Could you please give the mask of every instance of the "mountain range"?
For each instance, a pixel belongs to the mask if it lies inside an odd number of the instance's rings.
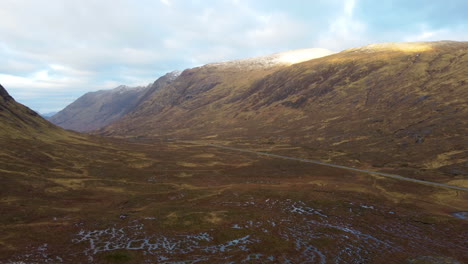
[[[324,50],[301,50],[248,59],[212,64],[186,70],[165,83],[167,75],[156,81],[153,87],[135,91],[138,95],[127,101],[125,95],[111,91],[106,92],[112,100],[106,101],[97,96],[92,99],[96,108],[80,103],[88,96],[84,96],[50,119],[55,124],[80,131],[99,129],[97,133],[105,136],[164,137],[168,138],[221,140],[232,144],[245,142],[255,143],[286,144],[301,150],[299,154],[309,158],[332,161],[349,165],[389,169],[420,178],[444,178],[456,181],[468,173],[465,159],[468,147],[465,139],[468,116],[466,105],[468,96],[467,81],[468,71],[467,42],[440,41],[434,42],[375,44],[334,53]],[[103,115],[101,105],[106,103],[113,106]],[[93,126],[87,125],[82,116],[88,117]]]

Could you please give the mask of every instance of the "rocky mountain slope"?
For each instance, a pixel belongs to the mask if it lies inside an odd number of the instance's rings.
[[[132,110],[141,103],[148,93],[152,93],[164,87],[174,80],[178,76],[179,72],[173,72],[165,75],[146,87],[129,87],[123,85],[111,90],[103,90],[95,92],[91,92],[84,95],[79,98],[67,107],[48,119],[51,122],[64,128],[81,132],[85,132],[95,130],[105,126],[120,118]]]
[[[294,64],[334,53],[325,49],[301,49],[252,58],[208,64],[204,66],[185,70],[169,85],[163,89],[154,90],[149,92],[144,96],[144,100],[127,115],[114,127],[119,127],[127,122],[126,120],[132,120],[129,129],[135,132],[129,133],[124,129],[120,135],[134,135],[138,133],[146,135],[158,133],[159,129],[167,128],[166,123],[171,121],[166,120],[159,126],[158,121],[160,117],[179,117],[165,112],[173,110],[173,106],[178,105],[182,107],[187,115],[184,119],[185,124],[179,123],[186,129],[205,124],[197,124],[199,118],[204,119],[217,112],[218,105],[227,99],[239,96],[250,87],[252,83],[260,80],[266,76]],[[138,128],[139,124],[147,123],[145,128]],[[212,119],[208,122],[216,122],[216,119]],[[191,115],[199,116],[193,119]],[[112,132],[113,136],[119,134]],[[111,128],[104,131],[114,130]],[[194,112],[195,108],[198,112]]]
[[[158,105],[161,100],[152,98],[156,93],[167,86],[179,76],[181,72],[175,71],[167,74],[158,79],[151,85],[147,87],[140,87],[132,88],[125,86],[120,86],[112,90],[105,90],[88,93],[79,98],[60,112],[47,119],[51,122],[64,128],[82,132],[87,132],[99,129],[107,125],[133,111],[139,112],[139,109],[153,108],[160,109],[154,104]],[[265,71],[262,73],[255,73],[262,76],[266,73],[270,73],[272,69],[332,54],[334,52],[324,49],[302,49],[285,52],[276,53],[271,55],[225,62],[211,64],[206,67],[215,68],[222,68],[230,75],[237,71],[243,75],[247,71]]]
[[[173,138],[196,139],[208,138],[229,141],[265,142],[295,145],[307,150],[308,157],[333,160],[363,166],[399,168],[412,167],[419,171],[434,170],[457,177],[468,173],[466,162],[468,145],[466,141],[468,113],[467,107],[468,89],[468,42],[436,42],[376,44],[354,49],[288,66],[284,65],[272,67],[243,67],[240,62],[232,63],[210,64],[202,67],[186,70],[169,86],[152,95],[151,99],[120,120],[102,130],[102,134],[116,136],[164,136]]]
[[[139,87],[131,88],[123,85],[111,90],[103,90],[95,92],[89,92],[82,96],[62,110],[48,119],[53,123],[67,129],[83,132],[94,130],[106,125],[119,118],[129,111],[139,100],[148,88],[146,87]]]

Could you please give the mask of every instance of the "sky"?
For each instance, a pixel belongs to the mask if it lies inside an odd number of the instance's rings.
[[[120,85],[137,86],[147,85],[168,72],[190,68],[213,62],[265,55],[286,50],[309,48],[324,48],[337,51],[379,42],[395,42],[449,40],[468,41],[468,0],[458,0],[282,0],[63,0],[0,0],[0,57],[0,82],[16,100],[41,113],[45,113],[60,110],[86,92],[114,88]]]

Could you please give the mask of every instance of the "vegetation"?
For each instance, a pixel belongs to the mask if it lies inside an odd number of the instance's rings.
[[[149,122],[130,132],[123,123],[109,128],[106,133],[120,135],[144,132],[159,122],[161,137],[137,137],[107,138],[79,134],[55,127],[30,110],[14,101],[1,86],[0,96],[0,263],[9,263],[326,263],[454,263],[468,262],[466,250],[466,220],[453,217],[467,211],[468,193],[381,177],[325,166],[231,151],[198,144],[211,142],[308,158],[320,155],[327,159],[367,167],[378,162],[380,169],[400,171],[411,176],[465,185],[465,179],[445,174],[444,169],[466,161],[465,151],[453,145],[463,137],[466,117],[463,77],[466,72],[466,45],[461,43],[420,51],[379,51],[369,59],[364,50],[350,51],[286,68],[238,74],[225,68],[220,76],[216,67],[204,67],[184,72],[177,84],[154,98],[154,102],[165,114],[158,112],[153,120],[144,115],[134,122]],[[398,154],[394,145],[397,140],[409,140],[413,132],[419,135],[429,126],[433,129],[423,142],[406,147],[404,153]],[[389,95],[387,90],[371,90],[366,100],[357,91],[389,85],[396,92]],[[411,82],[422,84],[404,100],[405,84]],[[187,135],[187,127],[193,126],[191,136],[199,141],[166,140]],[[392,109],[407,117],[400,120],[395,112],[383,117],[389,102],[396,102]],[[432,95],[415,103],[413,95],[430,90]],[[436,87],[452,90],[457,100],[446,94],[435,94]],[[429,163],[418,163],[418,150],[431,157]],[[182,98],[174,99],[170,94],[185,86]],[[388,134],[398,127],[406,127],[393,137]],[[354,111],[347,111],[353,99],[358,99]],[[387,76],[400,72],[399,83]],[[407,67],[385,68],[387,62]],[[322,110],[327,101],[338,106]],[[306,144],[302,147],[297,133],[301,132]],[[205,104],[199,94],[205,94],[211,103]],[[260,138],[253,137],[255,131],[264,131]],[[231,96],[250,95],[236,101]],[[342,71],[349,78],[338,78]],[[341,124],[349,126],[351,130],[343,130]],[[255,94],[263,99],[254,102]],[[437,76],[437,82],[427,76]],[[199,80],[189,85],[187,80]],[[346,118],[336,118],[346,112]],[[210,124],[203,118],[213,118]],[[304,105],[300,96],[307,97]],[[173,99],[160,102],[158,98]],[[284,121],[287,126],[276,126]],[[235,129],[245,125],[246,130]],[[362,133],[355,132],[364,126]],[[440,150],[435,150],[436,141]]]
[[[103,135],[134,136],[158,136],[225,143],[238,145],[247,144],[255,148],[265,148],[280,153],[306,157],[364,168],[374,167],[378,169],[421,179],[467,185],[463,180],[468,173],[465,165],[468,146],[465,139],[468,116],[467,104],[468,92],[468,42],[440,42],[388,44],[381,44],[348,50],[332,55],[289,66],[252,69],[245,65],[234,67],[219,65],[210,65],[187,70],[166,89],[155,93],[135,111],[101,131]]]

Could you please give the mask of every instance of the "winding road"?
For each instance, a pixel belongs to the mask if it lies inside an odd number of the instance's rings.
[[[355,171],[368,174],[381,176],[389,178],[417,183],[427,185],[455,190],[468,192],[468,188],[440,183],[432,182],[423,180],[415,179],[393,174],[386,173],[355,168],[341,165],[306,159],[294,157],[285,156],[264,152],[262,152],[244,149],[224,146],[215,144],[195,142],[193,141],[178,141],[180,142],[203,146],[209,146],[222,149],[240,152],[255,154],[259,155],[290,160],[321,165],[348,170]]]

